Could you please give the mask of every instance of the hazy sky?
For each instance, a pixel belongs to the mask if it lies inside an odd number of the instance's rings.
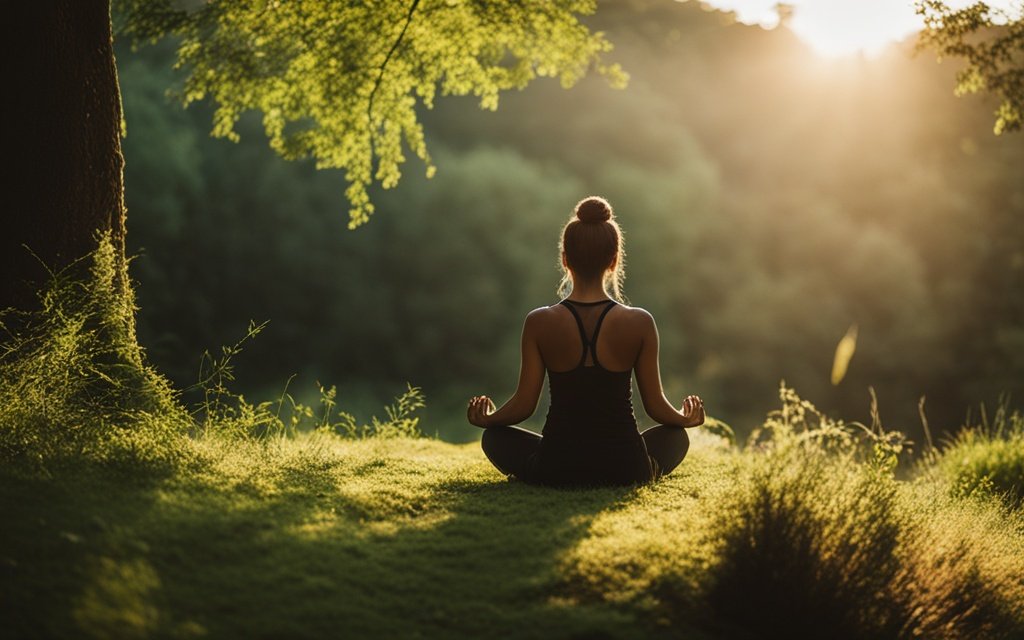
[[[921,18],[915,14],[912,0],[786,0],[796,8],[790,26],[793,31],[820,53],[827,55],[853,54],[862,51],[867,54],[877,53],[888,43],[901,39],[923,27]],[[777,16],[774,7],[779,0],[711,0],[706,3],[720,9],[735,11],[740,21],[772,27],[777,23]],[[988,0],[990,6],[1010,6],[1014,0]],[[957,7],[969,4],[968,0],[952,0],[947,3]]]

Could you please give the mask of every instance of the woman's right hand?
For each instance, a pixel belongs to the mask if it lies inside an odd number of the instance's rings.
[[[486,429],[489,425],[487,419],[489,415],[495,412],[496,408],[493,402],[488,396],[475,396],[469,402],[467,409],[467,420],[475,426]]]
[[[695,427],[703,424],[705,420],[705,414],[702,400],[699,396],[691,395],[684,399],[682,407],[682,412],[685,422],[684,427]]]

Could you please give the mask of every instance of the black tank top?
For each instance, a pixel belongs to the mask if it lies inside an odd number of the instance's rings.
[[[613,371],[604,368],[597,358],[596,345],[602,324],[609,311],[617,304],[613,301],[583,303],[564,300],[559,304],[566,306],[575,318],[583,348],[581,359],[576,367],[567,371],[547,370],[549,380],[550,406],[543,431],[539,469],[546,481],[555,484],[627,484],[649,481],[654,473],[642,439],[639,434],[632,406],[631,370]]]

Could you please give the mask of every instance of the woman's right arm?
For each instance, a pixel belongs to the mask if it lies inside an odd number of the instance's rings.
[[[483,428],[517,424],[531,417],[536,410],[542,389],[546,370],[540,351],[538,340],[539,322],[542,314],[547,308],[540,308],[529,313],[524,324],[521,342],[521,364],[519,380],[515,394],[501,408],[496,409],[492,400],[486,396],[476,396],[470,400],[467,410],[468,421],[475,426]]]
[[[696,396],[688,396],[683,403],[683,411],[676,410],[665,397],[660,376],[659,355],[659,336],[653,316],[645,310],[636,309],[641,315],[642,343],[635,367],[637,383],[645,411],[650,418],[660,424],[688,427],[700,426],[704,421],[704,413],[702,401]]]

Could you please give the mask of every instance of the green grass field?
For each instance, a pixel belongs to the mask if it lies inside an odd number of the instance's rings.
[[[678,476],[653,488],[574,491],[543,490],[508,481],[489,466],[477,447],[419,439],[345,441],[310,438],[266,444],[198,444],[206,461],[181,474],[142,480],[113,473],[73,472],[43,479],[5,472],[0,488],[0,507],[4,513],[1,605],[6,628],[17,637],[479,637],[645,637],[660,630],[674,635],[681,630],[642,601],[642,575],[622,576],[635,592],[621,591],[610,607],[593,589],[619,544],[648,544],[663,536],[690,547],[680,557],[700,555],[694,522],[707,516],[695,473],[707,484],[723,481],[728,456],[697,454]],[[644,511],[633,526],[623,527],[623,516],[636,508]]]
[[[693,452],[676,472],[652,487],[554,491],[510,481],[491,468],[477,447],[413,438],[347,440],[317,435],[249,442],[211,437],[193,440],[194,455],[178,470],[140,474],[85,465],[42,474],[3,467],[0,495],[4,523],[0,540],[0,610],[6,637],[316,637],[533,638],[764,637],[757,630],[804,638],[827,632],[832,637],[913,637],[917,631],[943,631],[942,637],[1019,637],[1023,627],[1024,528],[1020,517],[987,499],[946,497],[933,483],[872,479],[860,469],[817,454],[741,454],[713,437],[696,434]],[[765,607],[783,595],[785,616],[765,615]],[[775,475],[772,457],[802,464]]]

